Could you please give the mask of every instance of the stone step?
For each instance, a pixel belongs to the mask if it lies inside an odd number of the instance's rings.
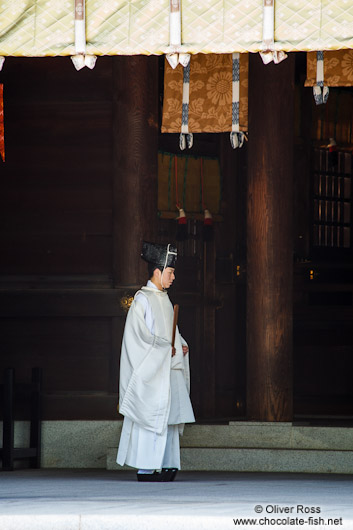
[[[264,422],[231,422],[227,425],[208,425],[196,424],[186,425],[183,435],[180,439],[181,447],[188,448],[208,447],[213,448],[256,448],[326,450],[353,451],[353,442],[352,429],[344,427],[318,427],[293,425],[292,423]]]
[[[181,466],[186,471],[226,471],[249,472],[286,472],[309,473],[353,473],[353,437],[351,428],[344,428],[301,426],[290,423],[264,422],[231,422],[227,425],[212,425],[192,424],[185,427],[184,435],[180,438],[181,448]],[[107,469],[123,469],[115,463],[116,455],[116,448],[109,450],[107,456]]]
[[[220,448],[198,447],[189,448],[181,447],[181,468],[185,471],[223,471],[246,472],[280,472],[303,473],[332,473],[353,474],[353,451],[349,451],[281,449],[237,448]],[[116,464],[117,448],[110,448],[107,454],[107,470],[132,470],[126,466],[122,467]]]
[[[353,429],[346,427],[318,427],[298,425],[290,423],[230,422],[229,424],[219,425],[193,424],[185,426],[184,435],[180,438],[183,468],[193,470],[214,470],[257,471],[286,470],[288,465],[294,471],[353,473],[350,459],[353,452]],[[90,468],[113,469],[123,421],[116,421],[43,421],[42,426],[42,468]],[[29,422],[15,422],[15,447],[29,447]],[[2,437],[2,426],[0,421],[0,446]]]

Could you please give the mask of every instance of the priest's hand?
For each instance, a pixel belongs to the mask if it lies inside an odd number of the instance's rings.
[[[172,357],[175,356],[176,352],[176,348],[173,346],[172,347]]]
[[[189,352],[189,350],[188,346],[184,345],[182,347],[184,357],[188,352]]]

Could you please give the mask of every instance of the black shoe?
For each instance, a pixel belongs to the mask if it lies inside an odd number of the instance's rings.
[[[145,473],[137,473],[137,479],[138,481],[149,482],[160,482],[169,481],[173,479],[168,478],[168,474],[165,469],[161,471],[153,471],[155,472],[149,474]]]
[[[162,471],[163,471],[167,474],[166,475],[165,481],[174,481],[176,475],[178,470],[177,468],[163,468]]]

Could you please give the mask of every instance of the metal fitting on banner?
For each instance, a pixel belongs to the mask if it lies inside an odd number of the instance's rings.
[[[86,35],[85,12],[85,0],[75,0],[75,55],[71,57],[73,63],[77,71],[86,66],[91,69],[93,69],[95,65],[97,57],[93,55],[86,55]]]

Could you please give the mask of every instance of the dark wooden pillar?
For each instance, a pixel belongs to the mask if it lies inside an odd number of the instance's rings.
[[[215,418],[216,414],[216,353],[216,338],[215,333],[216,329],[215,282],[215,242],[212,240],[204,244],[204,286],[203,290],[204,294],[203,311],[203,340],[202,357],[204,361],[201,368],[203,382],[202,386],[203,390],[203,417],[210,419]]]
[[[262,421],[292,421],[292,305],[293,257],[292,224],[293,183],[294,87],[294,53],[278,65],[270,64],[265,66],[258,54],[250,56],[249,90],[248,196],[247,227],[247,419]]]
[[[158,152],[158,57],[136,56],[113,57],[113,114],[114,146],[113,219],[113,270],[115,286],[137,287],[146,282],[147,275],[147,266],[140,257],[142,240],[154,240],[157,232],[157,174]]]
[[[158,154],[158,57],[136,56],[113,57],[113,143],[114,163],[113,186],[113,275],[114,287],[120,288],[119,298],[133,295],[140,286],[147,282],[147,266],[140,256],[143,239],[155,241],[157,230],[157,176]],[[125,319],[116,317],[112,319],[112,344],[109,371],[110,377],[109,392],[116,392],[118,383],[119,364],[118,360]]]

